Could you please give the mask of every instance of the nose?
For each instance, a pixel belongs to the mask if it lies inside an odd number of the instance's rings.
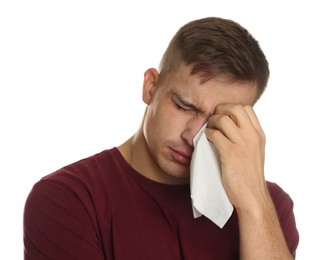
[[[194,147],[193,140],[196,135],[206,122],[206,120],[198,120],[194,122],[193,121],[189,122],[187,126],[183,132],[182,131],[181,137],[190,147]]]

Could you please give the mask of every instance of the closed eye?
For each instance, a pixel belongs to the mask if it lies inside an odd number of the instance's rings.
[[[175,106],[178,110],[186,111],[190,111],[194,109],[188,108],[187,108],[174,102]]]
[[[171,95],[171,100],[173,104],[174,104],[177,109],[183,111],[187,112],[204,113],[200,109],[193,104],[189,102],[182,97],[178,94],[173,92]]]

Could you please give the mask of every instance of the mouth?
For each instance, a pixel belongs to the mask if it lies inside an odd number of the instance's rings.
[[[186,152],[172,149],[173,148],[170,148],[173,159],[179,163],[186,166],[189,166],[191,162],[192,153],[190,152]]]

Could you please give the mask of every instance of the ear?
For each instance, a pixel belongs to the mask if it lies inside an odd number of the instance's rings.
[[[157,70],[153,68],[149,68],[144,74],[143,89],[142,98],[144,102],[148,105],[151,101],[158,82],[159,76],[159,74]]]

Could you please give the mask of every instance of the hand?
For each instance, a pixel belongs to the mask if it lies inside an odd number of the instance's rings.
[[[207,138],[214,144],[220,156],[222,178],[225,189],[230,200],[236,209],[245,211],[253,209],[257,206],[256,203],[259,203],[268,193],[264,177],[265,136],[256,115],[251,106],[244,106],[236,104],[224,104],[217,107],[214,115],[209,118],[206,133]]]

